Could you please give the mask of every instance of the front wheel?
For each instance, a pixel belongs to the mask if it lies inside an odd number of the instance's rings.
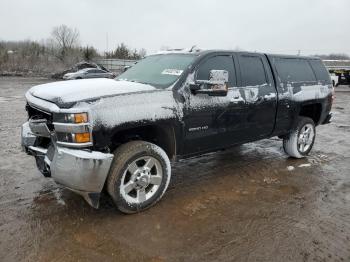
[[[107,180],[107,190],[119,210],[125,213],[134,213],[142,211],[150,207],[159,201],[165,192],[170,182],[171,172],[170,162],[168,156],[161,148],[154,144],[143,141],[133,141],[122,145],[114,152],[115,157]]]
[[[292,157],[297,158],[302,158],[308,155],[312,148],[315,140],[316,133],[314,121],[310,118],[306,117],[299,117],[298,123],[291,133],[283,139],[283,146],[285,153]]]

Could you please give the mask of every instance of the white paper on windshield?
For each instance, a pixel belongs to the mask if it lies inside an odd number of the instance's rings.
[[[171,75],[180,76],[182,74],[183,70],[173,69],[164,69],[161,74],[166,75]]]

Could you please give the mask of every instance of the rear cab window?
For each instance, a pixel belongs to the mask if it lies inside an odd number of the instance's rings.
[[[306,59],[298,58],[275,58],[274,62],[275,62],[276,69],[282,83],[298,83],[302,82],[315,83],[317,80],[313,71],[309,63]]]
[[[317,80],[322,82],[324,84],[331,84],[330,76],[328,71],[325,67],[321,60],[316,60],[316,59],[314,60],[309,60],[309,62],[316,76]]]

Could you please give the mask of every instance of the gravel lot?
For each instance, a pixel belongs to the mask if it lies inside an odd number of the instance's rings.
[[[35,167],[34,159],[20,151],[20,126],[26,119],[24,93],[32,86],[49,80],[34,78],[0,78],[0,256],[2,261],[290,261],[350,261],[350,91],[348,87],[339,88],[333,109],[334,115],[333,124],[318,127],[315,148],[307,159],[296,160],[287,158],[282,149],[282,142],[276,138],[248,144],[228,150],[177,163],[173,167],[173,179],[169,189],[161,202],[146,212],[134,215],[123,215],[114,208],[107,196],[103,198],[101,208],[95,211],[79,196],[58,186],[50,179],[44,178]]]

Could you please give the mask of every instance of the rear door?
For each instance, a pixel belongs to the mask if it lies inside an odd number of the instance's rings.
[[[230,100],[230,104],[232,115],[236,115],[240,110],[239,119],[234,119],[235,121],[230,126],[231,135],[234,143],[238,143],[248,141],[269,137],[273,131],[274,128],[277,102],[277,95],[270,67],[264,55],[252,53],[239,53],[238,57],[240,77],[240,82],[233,95]]]
[[[105,71],[98,69],[96,69],[96,77],[103,78],[108,77],[107,71],[106,73]]]
[[[86,72],[84,79],[85,78],[94,78],[95,73],[95,69],[88,69]]]
[[[92,78],[99,78],[103,77],[102,71],[98,69],[94,69],[92,72]]]

